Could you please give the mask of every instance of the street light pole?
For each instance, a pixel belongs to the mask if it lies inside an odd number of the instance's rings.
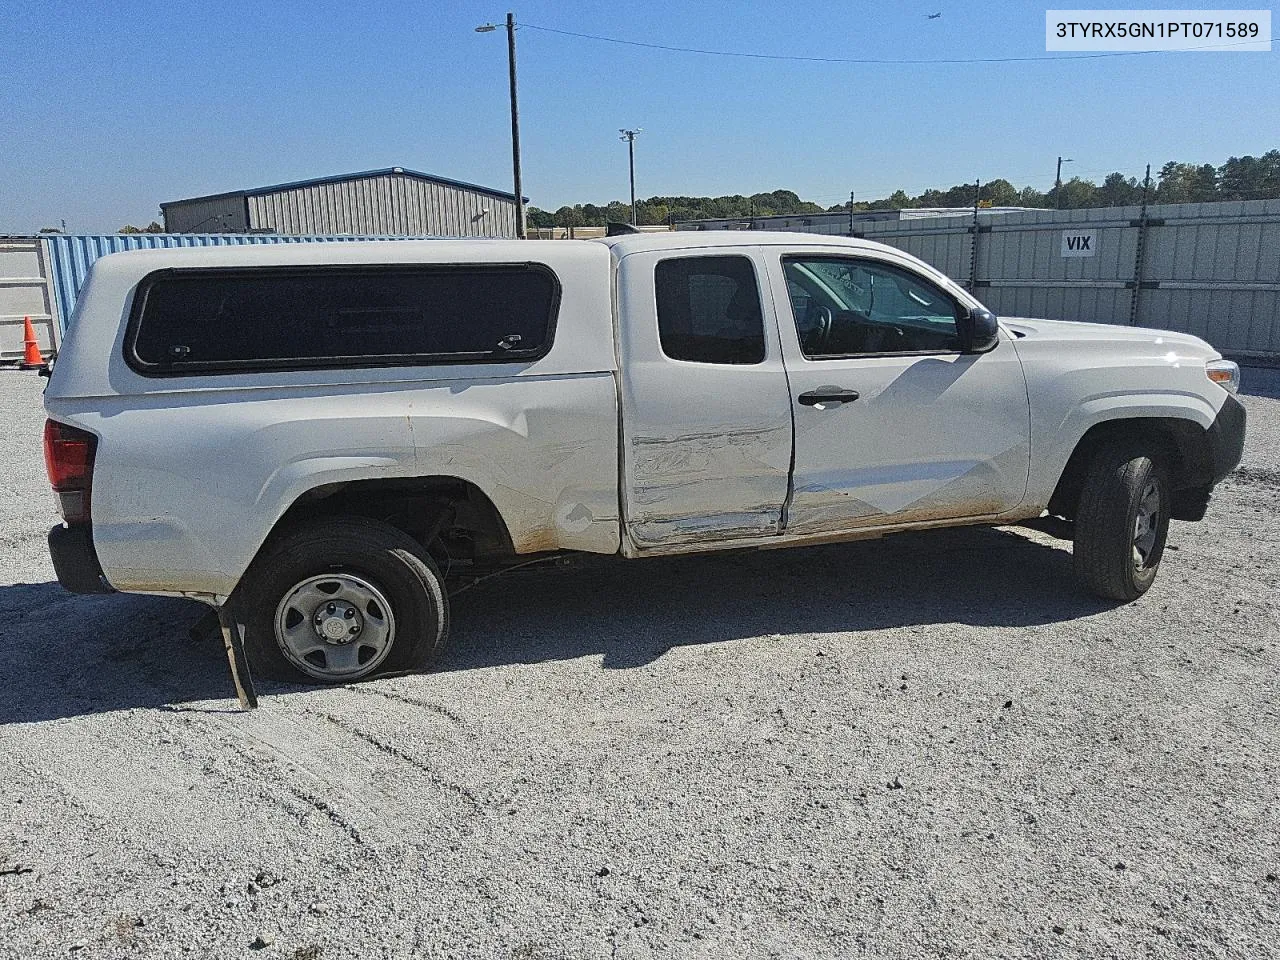
[[[634,152],[634,141],[636,136],[642,132],[642,128],[633,129],[620,129],[621,139],[628,142],[630,185],[631,222],[634,227],[638,222],[635,195]]]
[[[522,187],[516,62],[515,21],[513,13],[508,12],[506,19],[508,38],[509,70],[514,188],[516,207],[516,236],[522,239],[526,237],[526,221]]]
[[[526,237],[526,219],[522,186],[520,144],[515,32],[516,26],[514,14],[508,11],[505,22],[507,31],[508,47],[511,130],[513,165],[513,184],[515,197],[516,227],[516,236],[522,239]],[[483,33],[493,32],[497,27],[493,24],[486,23],[475,28],[476,32]]]
[[[1062,205],[1061,198],[1062,183],[1061,174],[1063,163],[1073,162],[1072,158],[1065,158],[1060,155],[1057,159],[1057,170],[1055,180],[1055,207],[1061,209]]]

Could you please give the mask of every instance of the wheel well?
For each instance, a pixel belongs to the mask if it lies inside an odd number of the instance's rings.
[[[1078,442],[1064,469],[1048,505],[1048,512],[1072,520],[1075,516],[1076,508],[1089,465],[1098,449],[1113,442],[1131,442],[1137,447],[1152,449],[1164,458],[1175,494],[1172,514],[1175,519],[1200,519],[1212,482],[1212,464],[1207,432],[1193,421],[1176,418],[1128,418],[1102,422],[1091,427]]]
[[[514,557],[514,548],[505,522],[490,498],[475,484],[457,477],[431,476],[430,477],[363,480],[323,485],[306,492],[295,501],[277,523],[272,534],[321,517],[340,515],[356,515],[380,520],[400,529],[433,551],[440,551],[452,559],[503,561]]]

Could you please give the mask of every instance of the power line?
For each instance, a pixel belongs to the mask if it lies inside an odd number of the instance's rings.
[[[650,49],[703,55],[764,60],[843,64],[886,65],[961,64],[983,64],[1029,62],[1044,63],[1075,60],[1091,60],[1165,53],[1187,52],[1263,42],[1255,39],[1223,44],[1211,44],[1177,50],[1149,50],[1070,54],[1059,56],[1039,56],[972,58],[843,58],[759,53],[676,46],[582,33],[521,22],[519,26],[528,29],[577,38]]]

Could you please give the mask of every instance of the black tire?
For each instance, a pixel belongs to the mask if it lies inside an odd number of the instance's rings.
[[[246,574],[243,590],[246,653],[254,672],[274,679],[311,684],[349,683],[382,673],[424,669],[446,640],[449,623],[448,602],[439,570],[422,546],[402,531],[386,523],[362,517],[335,517],[308,524],[283,534],[268,545]],[[308,659],[296,654],[278,634],[277,624],[294,617],[292,636],[300,636],[299,604],[284,605],[286,599],[310,596],[295,589],[312,580],[314,589],[328,593],[331,586],[358,591],[369,587],[367,609],[360,611],[361,593],[336,602],[354,610],[352,622],[367,629],[359,641],[327,641],[317,624],[314,635],[326,644]],[[385,642],[377,649],[363,642],[376,632],[375,614]],[[345,672],[330,664],[330,657],[358,658]],[[316,607],[317,619],[325,615]],[[382,599],[390,610],[382,611]],[[373,649],[365,661],[358,660]]]
[[[1129,441],[1106,444],[1094,454],[1084,481],[1075,518],[1073,564],[1076,576],[1085,587],[1104,598],[1130,602],[1145,593],[1155,579],[1167,540],[1172,491],[1159,453]],[[1154,522],[1144,522],[1139,536],[1139,513],[1154,516]],[[1158,508],[1152,515],[1150,495],[1154,488]]]

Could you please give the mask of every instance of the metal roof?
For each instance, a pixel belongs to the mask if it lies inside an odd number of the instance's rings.
[[[260,187],[225,192],[160,203],[161,210],[168,207],[186,203],[237,197],[257,196],[317,185],[393,175],[401,175],[486,194],[514,202],[515,196],[511,193],[475,184],[429,174],[401,167],[391,167],[295,181]]]

